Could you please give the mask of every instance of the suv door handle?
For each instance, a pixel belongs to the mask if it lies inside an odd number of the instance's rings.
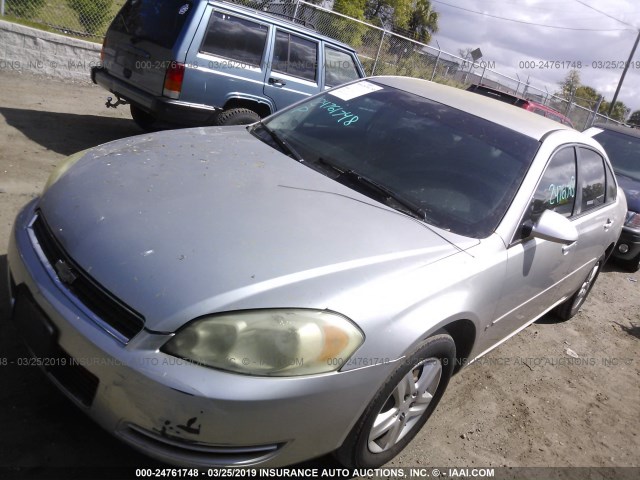
[[[286,85],[286,81],[285,83],[283,80],[271,77],[268,81],[269,84],[278,87],[282,87]]]
[[[607,219],[607,221],[604,225],[603,227],[605,231],[607,231],[612,227],[613,223],[614,222],[610,219]]]
[[[574,248],[577,244],[577,242],[574,242],[568,245],[563,245],[562,248],[562,253],[563,255],[567,255],[570,251],[574,249]]]

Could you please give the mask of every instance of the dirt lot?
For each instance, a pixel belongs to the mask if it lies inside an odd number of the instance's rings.
[[[605,269],[584,308],[573,320],[559,324],[546,317],[454,377],[435,415],[407,449],[389,466],[510,467],[640,467],[640,359],[640,277],[610,266]],[[106,92],[92,85],[56,83],[39,77],[0,71],[0,269],[5,269],[7,243],[12,222],[19,208],[40,191],[50,171],[64,156],[99,143],[142,133],[129,118],[128,109],[108,110],[104,107]],[[7,358],[6,366],[0,362],[0,476],[27,472],[42,478],[56,466],[83,466],[96,471],[114,465],[148,466],[152,462],[116,441],[85,417],[47,382],[44,376],[36,367],[20,367],[10,362],[27,355],[7,317],[5,275],[0,278],[0,359]]]

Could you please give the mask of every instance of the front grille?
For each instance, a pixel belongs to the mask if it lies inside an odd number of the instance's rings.
[[[142,330],[144,326],[144,317],[120,301],[92,278],[69,257],[55,237],[39,211],[37,216],[32,225],[32,229],[43,253],[63,286],[84,306],[89,310],[108,327],[107,331],[113,334],[112,329],[119,334],[114,336],[125,343]],[[65,275],[61,274],[60,266],[64,266]]]

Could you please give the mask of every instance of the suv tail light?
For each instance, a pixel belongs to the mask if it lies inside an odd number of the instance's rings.
[[[177,62],[172,62],[166,71],[164,84],[163,95],[170,98],[177,99],[179,98],[183,81],[185,69],[185,65]]]
[[[107,47],[107,39],[105,36],[105,39],[104,39],[100,53],[101,66],[102,65],[104,64],[105,56],[105,50]]]

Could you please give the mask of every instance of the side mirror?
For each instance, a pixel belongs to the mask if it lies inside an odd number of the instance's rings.
[[[531,236],[549,241],[568,245],[577,241],[579,235],[577,230],[573,224],[565,217],[557,213],[550,210],[545,210],[537,221],[533,226],[531,230]]]

